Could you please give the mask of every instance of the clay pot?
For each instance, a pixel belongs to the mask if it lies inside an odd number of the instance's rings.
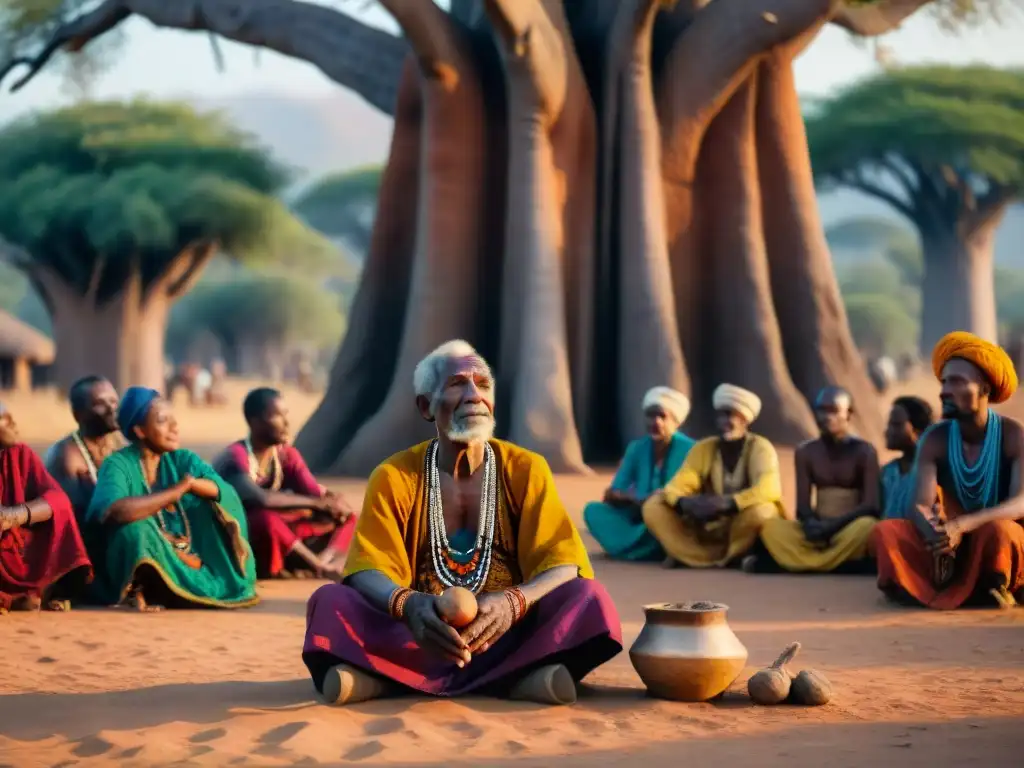
[[[706,602],[666,604],[645,605],[645,625],[629,652],[631,662],[651,695],[671,700],[695,702],[711,699],[726,690],[744,668],[748,655],[747,650],[728,626],[726,619],[728,606]]]

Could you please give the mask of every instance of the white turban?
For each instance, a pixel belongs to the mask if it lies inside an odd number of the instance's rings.
[[[751,391],[729,384],[721,384],[713,391],[713,406],[715,410],[732,410],[739,413],[747,420],[748,424],[753,423],[759,416],[762,405],[760,398]]]
[[[677,420],[680,425],[685,421],[689,414],[691,406],[689,399],[679,391],[666,386],[657,386],[648,390],[643,398],[642,407],[644,411],[654,406],[660,407],[668,414]]]

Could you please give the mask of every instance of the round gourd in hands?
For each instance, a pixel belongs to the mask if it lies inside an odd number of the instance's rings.
[[[467,626],[477,617],[478,607],[476,596],[469,590],[461,587],[450,587],[444,591],[438,599],[437,605],[441,618],[451,626],[457,629],[461,629]]]

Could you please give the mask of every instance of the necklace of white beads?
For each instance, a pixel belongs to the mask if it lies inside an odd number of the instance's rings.
[[[489,444],[485,445],[483,476],[477,536],[473,549],[462,551],[452,549],[448,540],[444,517],[440,478],[438,466],[438,442],[435,438],[430,444],[426,453],[425,464],[428,491],[427,506],[431,553],[434,567],[439,580],[446,587],[460,586],[477,594],[486,583],[491,563],[497,511],[497,480],[496,463],[493,450]],[[451,554],[465,559],[477,554],[474,568],[463,574],[454,572],[449,564]]]

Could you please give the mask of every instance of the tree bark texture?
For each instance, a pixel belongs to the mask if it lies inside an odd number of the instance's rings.
[[[1005,209],[1004,205],[998,215],[989,218],[979,227],[969,227],[962,220],[958,226],[924,230],[922,234],[925,268],[922,295],[921,349],[930,351],[942,336],[953,330],[965,330],[994,342],[998,342],[998,331],[994,282],[994,235]]]
[[[640,397],[649,386],[666,383],[691,394],[694,410],[685,430],[697,436],[711,430],[711,390],[725,380],[758,392],[765,406],[755,429],[776,440],[799,441],[815,431],[808,401],[823,384],[842,384],[855,393],[863,436],[880,438],[880,408],[849,334],[819,217],[791,68],[793,58],[830,19],[873,35],[885,30],[928,1],[888,0],[885,10],[856,14],[836,0],[478,0],[456,0],[449,15],[430,2],[382,1],[405,33],[397,43],[323,6],[285,0],[198,0],[169,4],[146,0],[111,0],[55,36],[49,52],[26,62],[35,72],[55,47],[103,33],[132,13],[161,25],[204,30],[301,57],[386,110],[392,76],[395,130],[366,267],[324,402],[297,439],[314,470],[364,474],[389,453],[431,433],[415,415],[410,372],[421,355],[448,338],[464,337],[489,357],[497,377],[499,433],[545,455],[555,471],[583,471],[587,460],[610,460],[641,430]],[[401,80],[394,73],[409,50]]]

